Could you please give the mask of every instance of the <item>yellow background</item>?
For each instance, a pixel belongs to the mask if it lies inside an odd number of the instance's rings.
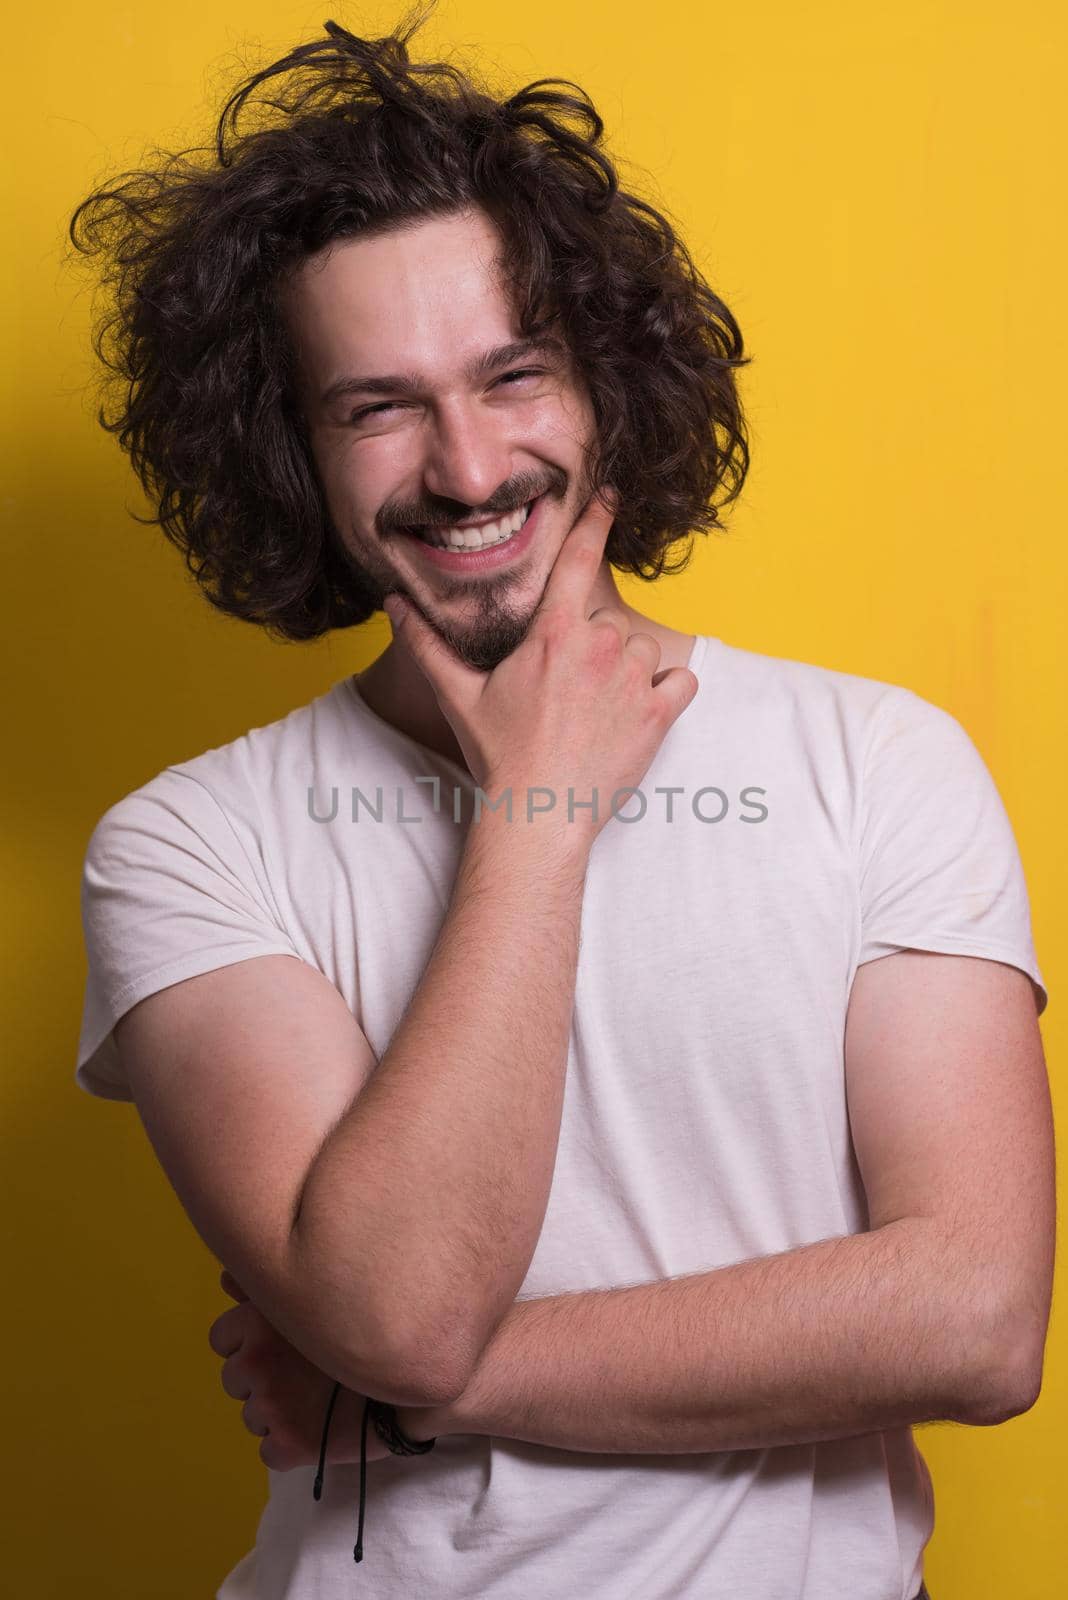
[[[1059,1114],[1068,977],[1062,909],[1068,899],[1063,816],[1066,683],[1064,118],[1065,13],[1060,4],[753,0],[742,6],[608,0],[447,0],[414,42],[417,56],[472,52],[510,89],[543,75],[577,79],[600,108],[625,181],[668,210],[739,321],[755,363],[742,375],[755,461],[729,536],[703,540],[686,575],[651,586],[623,580],[625,597],[663,622],[750,648],[906,685],[959,717],[988,761],[1015,827],[1030,887],[1036,945],[1052,998],[1042,1025]],[[4,399],[6,801],[5,1112],[8,1242],[5,1585],[13,1596],[180,1600],[207,1596],[252,1542],[266,1475],[205,1338],[226,1299],[130,1108],[87,1098],[72,1081],[84,970],[77,888],[84,842],[103,809],[162,768],[282,715],[373,658],[389,637],[385,619],[308,647],[282,647],[208,609],[160,533],[128,518],[146,508],[125,457],[94,421],[89,278],[64,264],[66,218],[90,187],[158,145],[201,142],[225,91],[240,74],[317,35],[329,15],[359,34],[389,32],[400,6],[236,0],[171,8],[63,0],[10,29],[5,75],[4,321],[11,339]],[[1055,1297],[1043,1395],[1032,1412],[994,1430],[932,1425],[916,1434],[935,1481],[937,1525],[926,1559],[933,1600],[1047,1600],[1065,1569],[1065,1327]]]

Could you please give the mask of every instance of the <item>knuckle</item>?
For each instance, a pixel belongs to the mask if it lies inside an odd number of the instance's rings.
[[[616,626],[611,621],[605,620],[594,624],[589,636],[587,649],[591,660],[598,664],[607,664],[617,661],[623,652],[623,644]]]

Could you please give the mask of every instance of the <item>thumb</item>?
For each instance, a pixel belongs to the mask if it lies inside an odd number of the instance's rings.
[[[488,675],[469,666],[447,643],[437,629],[430,624],[414,602],[409,597],[393,592],[385,596],[383,605],[392,625],[394,634],[407,648],[443,703],[464,704],[482,687]]]

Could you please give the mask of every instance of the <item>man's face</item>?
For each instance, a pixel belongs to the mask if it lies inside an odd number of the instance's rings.
[[[304,263],[290,285],[287,313],[299,355],[302,395],[314,456],[331,518],[352,563],[379,603],[391,589],[411,598],[452,647],[472,666],[489,671],[516,648],[530,627],[559,547],[589,498],[588,468],[595,430],[588,394],[565,349],[529,349],[476,372],[474,364],[520,338],[498,270],[499,236],[487,214],[473,209],[371,238],[340,241]],[[451,527],[525,510],[535,500],[529,524],[491,550],[438,551],[411,530],[418,526],[445,540]],[[341,390],[346,379],[390,381]]]

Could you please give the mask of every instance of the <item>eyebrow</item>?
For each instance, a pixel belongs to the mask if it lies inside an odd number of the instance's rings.
[[[538,339],[519,339],[484,352],[472,361],[463,373],[468,382],[475,382],[504,366],[532,355],[561,356],[564,350],[563,341],[550,335]],[[424,386],[417,373],[410,372],[390,375],[340,377],[326,389],[320,398],[320,405],[327,406],[337,399],[360,393],[417,395]]]

